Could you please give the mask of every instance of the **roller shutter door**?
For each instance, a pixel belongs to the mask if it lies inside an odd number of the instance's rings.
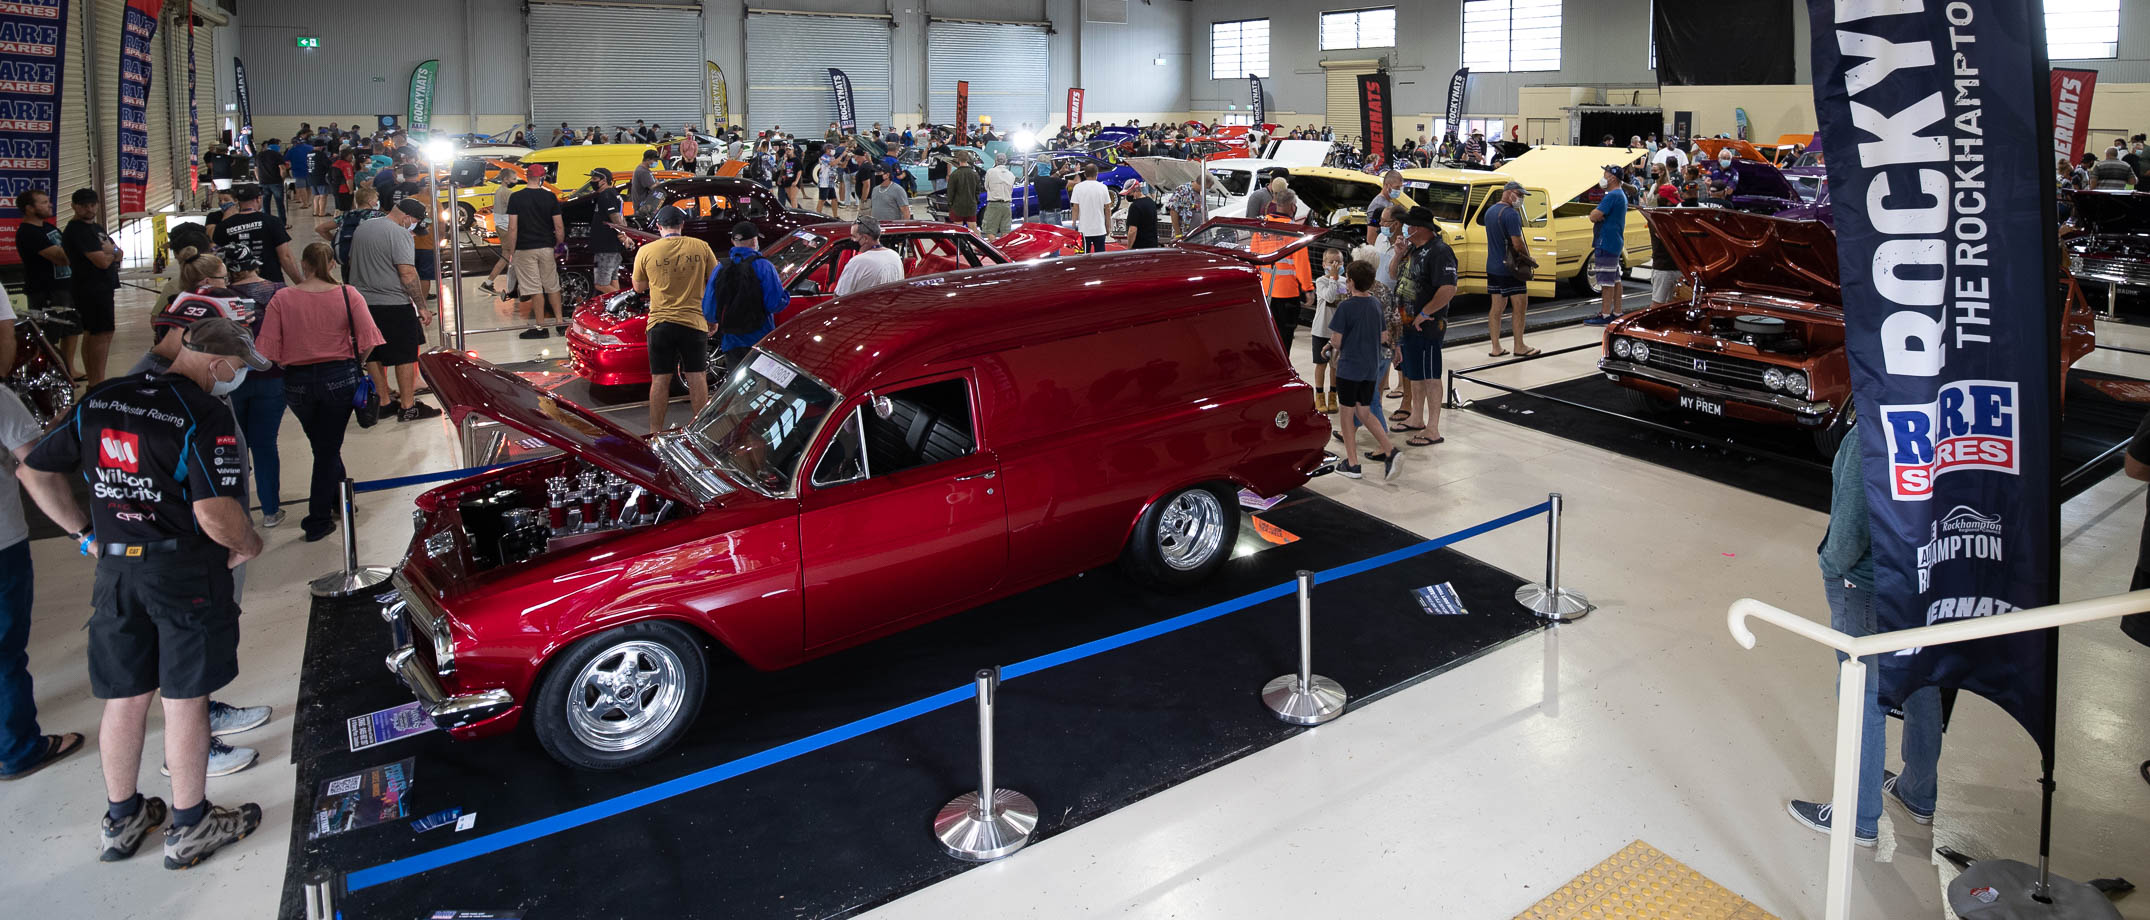
[[[928,85],[930,121],[939,124],[952,124],[956,117],[956,82],[969,81],[969,117],[974,123],[982,116],[989,116],[1000,131],[1012,133],[1027,123],[1032,131],[1041,131],[1049,123],[1048,76],[1050,71],[1047,35],[1044,26],[935,20],[928,25]]]
[[[554,125],[564,121],[579,130],[595,124],[609,133],[615,125],[632,126],[637,119],[663,125],[672,133],[703,120],[704,80],[703,26],[699,7],[636,6],[533,2],[528,5],[528,45],[530,52],[530,100],[533,123]]]
[[[119,67],[124,11],[120,3],[99,4],[94,14],[93,82],[98,123],[96,159],[100,162],[101,195],[109,228],[118,224],[118,131]]]
[[[1375,60],[1325,62],[1320,63],[1325,72],[1327,105],[1325,123],[1334,130],[1337,139],[1356,145],[1361,141],[1361,114],[1357,76],[1375,72],[1379,62]]]
[[[89,186],[92,182],[91,147],[87,102],[90,89],[86,76],[84,58],[88,40],[84,11],[87,3],[70,3],[61,88],[59,160],[54,198],[60,212],[65,213],[67,196],[75,189]]]
[[[750,13],[747,19],[748,129],[758,131],[780,125],[800,137],[819,137],[837,117],[827,69],[842,69],[853,85],[856,122],[862,128],[892,122],[892,42],[888,19],[876,17],[764,13]]]

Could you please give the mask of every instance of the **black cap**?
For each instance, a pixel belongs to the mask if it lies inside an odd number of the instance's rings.
[[[1434,217],[1430,209],[1424,206],[1415,206],[1398,218],[1404,225],[1431,229],[1435,229]]]
[[[404,198],[395,205],[396,209],[408,216],[424,222],[428,216],[425,204],[414,198]]]
[[[735,224],[731,231],[731,236],[734,241],[756,240],[760,238],[759,228],[751,221],[742,221]]]
[[[656,215],[656,221],[659,226],[669,228],[682,227],[688,219],[689,215],[679,207],[667,205],[659,209]]]
[[[604,167],[598,167],[593,169],[587,174],[591,178],[600,179],[606,182],[612,181],[613,175],[611,171]]]

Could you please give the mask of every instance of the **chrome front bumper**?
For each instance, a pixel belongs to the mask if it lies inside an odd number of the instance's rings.
[[[2069,254],[2070,273],[2078,279],[2134,287],[2150,286],[2150,262],[2121,258],[2104,258]]]
[[[1695,394],[1780,410],[1797,416],[1802,424],[1822,424],[1835,409],[1826,401],[1810,401],[1768,391],[1742,388],[1612,358],[1601,358],[1598,368],[1610,378],[1631,377],[1681,389]]]
[[[442,730],[453,730],[487,720],[510,711],[517,703],[507,690],[495,689],[455,696],[446,695],[435,672],[420,656],[414,640],[414,632],[426,632],[436,649],[447,643],[445,622],[436,619],[414,626],[413,616],[426,616],[429,607],[401,575],[394,578],[397,595],[382,606],[381,615],[390,627],[393,649],[386,659],[386,666],[415,697],[428,717]],[[443,670],[452,674],[452,664]]]

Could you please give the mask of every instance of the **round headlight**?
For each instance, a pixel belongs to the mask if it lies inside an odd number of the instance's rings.
[[[1809,392],[1809,382],[1807,376],[1800,372],[1794,371],[1784,374],[1784,384],[1785,390],[1795,397],[1805,398]]]
[[[1649,347],[1644,341],[1634,341],[1630,348],[1630,355],[1633,360],[1639,363],[1648,361]]]
[[[1784,372],[1780,369],[1772,367],[1766,370],[1763,375],[1763,383],[1769,389],[1775,391],[1781,391],[1785,389],[1786,378]]]
[[[1631,348],[1631,344],[1630,340],[1623,338],[1615,338],[1611,344],[1611,350],[1616,357],[1625,359],[1630,356]]]

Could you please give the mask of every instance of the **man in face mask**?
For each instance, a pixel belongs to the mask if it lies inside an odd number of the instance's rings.
[[[1600,313],[1585,320],[1588,325],[1606,325],[1619,315],[1621,302],[1622,260],[1624,253],[1624,229],[1628,203],[1621,185],[1623,170],[1620,166],[1606,165],[1600,181],[1603,197],[1588,216],[1596,226],[1591,261],[1591,270],[1602,291]]]

